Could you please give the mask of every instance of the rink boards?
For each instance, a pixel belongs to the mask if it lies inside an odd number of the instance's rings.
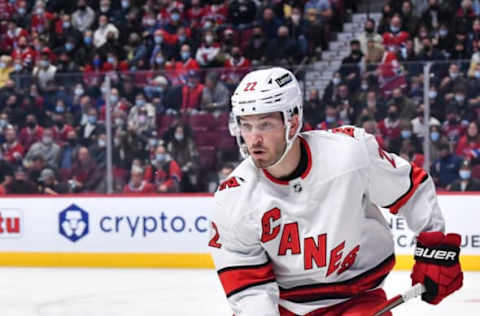
[[[213,268],[213,263],[208,253],[209,227],[208,218],[214,206],[213,198],[206,194],[176,195],[130,197],[121,195],[107,196],[101,195],[48,197],[30,196],[0,198],[0,265],[7,266],[108,267],[164,267]],[[447,232],[457,232],[462,234],[462,264],[465,270],[480,270],[480,209],[480,194],[439,194],[439,202],[447,222]],[[410,269],[413,262],[412,256],[414,244],[413,235],[409,230],[404,219],[397,216],[390,216],[386,210],[386,216],[392,228],[396,249],[396,269]]]

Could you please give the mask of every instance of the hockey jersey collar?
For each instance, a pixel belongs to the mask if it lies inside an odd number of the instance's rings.
[[[301,142],[305,148],[307,153],[307,167],[300,177],[303,179],[305,179],[309,173],[311,169],[312,163],[312,157],[310,148],[307,142],[303,137],[299,136],[298,136]],[[276,178],[272,175],[265,169],[261,169],[266,177],[271,181],[277,184],[285,185],[289,185],[289,181],[287,181],[281,180]]]

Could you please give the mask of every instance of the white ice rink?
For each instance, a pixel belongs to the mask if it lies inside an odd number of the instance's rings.
[[[17,268],[0,268],[0,316],[7,316],[168,316],[172,315],[191,316],[231,316],[231,312],[222,293],[215,272],[211,270],[139,269],[89,269]],[[480,273],[469,272],[465,274],[464,288],[438,305],[433,307],[416,299],[394,309],[394,315],[433,315],[437,316],[456,315],[480,315]],[[386,287],[389,298],[409,287],[409,272],[393,272],[387,280]]]

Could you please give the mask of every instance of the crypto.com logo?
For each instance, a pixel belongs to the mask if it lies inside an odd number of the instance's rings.
[[[61,212],[59,214],[59,228],[60,234],[73,242],[75,242],[83,237],[88,234],[89,230],[89,217],[88,213],[74,204],[72,204]]]

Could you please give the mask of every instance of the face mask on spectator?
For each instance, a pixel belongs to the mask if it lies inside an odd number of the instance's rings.
[[[180,35],[179,34],[178,39],[180,43],[184,43],[186,40],[186,36],[184,35]]]
[[[69,29],[71,25],[70,22],[63,22],[62,24],[62,28],[68,29],[68,27]]]
[[[93,60],[93,64],[95,67],[99,67],[101,64],[101,60],[100,58],[96,58]]]
[[[333,80],[332,79],[334,85],[338,85],[341,81],[341,79],[337,77],[334,77]]]
[[[18,8],[17,11],[19,14],[19,15],[23,15],[21,16],[25,15],[26,11],[26,9],[22,7],[20,8]]]
[[[159,65],[163,64],[165,60],[164,59],[163,57],[157,57],[155,60],[158,65]]]
[[[471,176],[471,171],[469,170],[459,170],[459,175],[461,179],[466,180],[470,178]]]
[[[63,113],[65,109],[64,108],[63,106],[59,105],[57,105],[55,109],[57,113],[58,112],[59,113]]]
[[[175,22],[179,21],[180,17],[181,16],[177,13],[173,13],[171,16],[171,19]]]
[[[49,65],[49,61],[47,60],[41,60],[40,63],[40,65],[44,67],[48,67]]]
[[[156,88],[155,86],[155,91],[159,93],[163,93],[164,91],[164,87],[162,86],[157,86]]]
[[[121,143],[121,139],[119,138],[114,138],[113,142],[115,146],[119,146]]]
[[[439,33],[440,37],[444,37],[448,35],[448,30],[444,29],[440,29]]]
[[[429,98],[431,99],[435,99],[437,96],[437,92],[435,90],[431,90],[430,92],[429,90]]]
[[[163,37],[161,36],[156,36],[155,35],[154,40],[156,44],[161,44],[163,41]]]
[[[145,115],[139,115],[139,119],[138,117],[140,123],[145,123],[147,120],[147,116]]]
[[[124,125],[124,120],[121,118],[115,118],[115,125],[120,127]]]
[[[368,84],[361,84],[361,88],[364,92],[365,91],[368,89]]]
[[[84,90],[81,88],[77,88],[74,90],[74,94],[77,96],[80,96],[84,94]]]
[[[42,138],[42,142],[46,145],[48,145],[52,143],[52,137],[48,136],[45,136]]]
[[[110,98],[110,102],[112,103],[116,103],[118,100],[119,99],[117,95],[111,95]]]
[[[44,9],[40,7],[36,9],[36,14],[38,15],[42,15],[44,13]]]
[[[7,121],[4,119],[0,119],[0,128],[4,128],[7,124]]]
[[[153,148],[157,145],[157,139],[153,138],[149,139],[149,145],[152,149]]]
[[[184,137],[184,134],[182,133],[175,133],[175,134],[174,136],[177,141],[182,141]]]
[[[440,138],[440,133],[438,132],[431,132],[430,137],[431,135],[431,140],[435,142]]]
[[[124,0],[120,2],[122,3],[121,4],[122,8],[126,9],[127,8],[130,6],[130,2],[125,0]]]
[[[480,78],[480,71],[475,71],[475,75],[474,73],[475,78]]]
[[[182,60],[188,60],[190,57],[190,52],[184,51],[182,53],[181,51],[181,56]]]
[[[7,65],[3,62],[0,62],[0,69],[4,69],[6,66]]]
[[[74,47],[73,43],[67,42],[65,45],[65,49],[68,51],[72,51]]]
[[[107,58],[107,60],[110,64],[114,64],[115,62],[115,58],[110,56]]]
[[[19,71],[21,71],[23,67],[22,66],[21,64],[15,64],[14,66],[14,70],[18,72]]]
[[[293,14],[292,13],[291,18],[294,23],[298,23],[299,22],[301,17],[300,14]]]
[[[152,19],[147,19],[145,20],[145,24],[148,26],[154,26],[156,21],[154,20],[156,19],[150,18]]]
[[[156,154],[155,157],[156,161],[160,163],[166,160],[166,154]]]
[[[402,130],[401,133],[402,138],[407,139],[408,139],[412,136],[412,132],[409,130]]]
[[[98,139],[98,146],[102,148],[105,147],[106,143],[107,142],[103,139]]]
[[[109,10],[109,6],[107,5],[108,6],[103,5],[105,6],[100,6],[100,11],[103,13],[107,12]]]
[[[464,103],[463,102],[465,98],[464,95],[455,95],[455,100],[460,103]]]
[[[456,79],[454,78],[458,77],[458,73],[456,72],[450,72],[449,74],[452,79]]]
[[[400,28],[396,26],[390,26],[390,29],[392,33],[396,33],[400,31]]]
[[[212,27],[212,22],[210,21],[206,21],[204,24],[204,29],[208,29]]]
[[[91,124],[95,124],[97,119],[96,116],[92,115],[89,115],[88,118],[88,122]]]
[[[335,121],[335,117],[331,116],[326,116],[325,120],[327,123],[331,123]]]
[[[137,99],[135,103],[137,106],[141,106],[145,105],[146,101],[142,99]]]
[[[84,37],[84,43],[87,45],[91,45],[92,41],[92,38],[90,37]]]
[[[211,35],[207,35],[205,38],[206,43],[211,44],[213,41],[213,36]]]

